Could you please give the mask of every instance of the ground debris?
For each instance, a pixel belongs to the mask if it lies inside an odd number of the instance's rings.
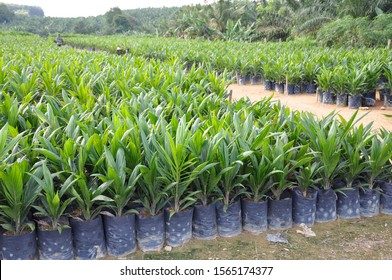
[[[278,243],[280,243],[289,244],[289,243],[287,239],[281,236],[281,233],[277,232],[279,233],[273,234],[267,234],[267,240],[271,242]]]
[[[313,232],[311,228],[309,228],[304,224],[302,223],[300,224],[301,230],[297,230],[296,232],[300,234],[302,234],[308,237],[314,237],[316,236],[315,232]]]
[[[164,249],[165,251],[170,252],[172,251],[172,247],[170,246],[165,246]]]

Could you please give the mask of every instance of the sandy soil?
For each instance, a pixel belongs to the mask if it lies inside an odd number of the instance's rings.
[[[264,97],[273,96],[272,100],[280,100],[282,105],[285,105],[294,110],[306,111],[311,112],[317,116],[322,117],[327,115],[333,111],[336,111],[346,119],[350,118],[355,111],[346,107],[338,107],[335,105],[329,105],[318,103],[315,94],[310,94],[290,95],[275,93],[271,91],[266,91],[262,85],[243,85],[231,84],[228,89],[233,91],[233,101],[247,96],[252,101],[257,101]],[[392,106],[382,111],[383,103],[379,99],[375,107],[369,107],[369,110],[362,110],[359,112],[359,116],[366,115],[358,122],[366,124],[372,121],[374,129],[385,128],[392,132],[392,118],[385,117],[385,114],[392,114]]]

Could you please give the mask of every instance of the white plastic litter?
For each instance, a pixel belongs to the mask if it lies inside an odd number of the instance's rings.
[[[308,237],[314,237],[316,236],[315,232],[312,231],[310,227],[309,229],[305,224],[302,223],[300,224],[301,230],[297,230],[296,232],[300,234],[302,234]]]

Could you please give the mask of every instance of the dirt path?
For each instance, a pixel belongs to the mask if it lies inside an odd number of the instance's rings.
[[[294,110],[307,111],[312,113],[319,117],[325,116],[335,110],[347,120],[356,111],[347,107],[338,107],[335,105],[329,105],[318,103],[315,94],[288,95],[276,93],[270,91],[266,91],[262,85],[245,85],[247,86],[232,84],[228,88],[233,91],[233,99],[236,100],[247,96],[252,101],[257,101],[264,97],[273,96],[272,100],[280,100],[283,106],[285,105]],[[392,118],[385,117],[385,114],[392,114],[392,108],[390,107],[385,110],[381,110],[383,103],[378,99],[375,107],[369,107],[369,110],[360,111],[358,116],[367,115],[359,122],[366,124],[372,121],[374,128],[385,128],[392,132]]]

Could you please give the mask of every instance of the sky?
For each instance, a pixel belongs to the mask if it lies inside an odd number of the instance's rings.
[[[203,4],[206,0],[127,0],[6,0],[1,2],[23,5],[38,6],[44,10],[45,16],[56,17],[77,17],[84,16],[82,17],[102,15],[107,12],[111,7],[118,7],[123,10],[151,7],[167,7],[180,6],[192,4]],[[214,1],[207,0],[208,4],[209,3]]]

